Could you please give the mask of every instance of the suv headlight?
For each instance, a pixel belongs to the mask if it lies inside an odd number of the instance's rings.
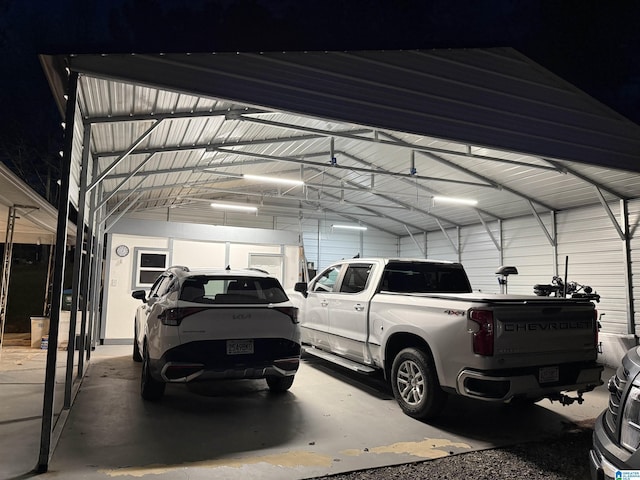
[[[632,386],[629,391],[624,407],[621,428],[621,444],[628,449],[635,452],[640,446],[640,387]]]

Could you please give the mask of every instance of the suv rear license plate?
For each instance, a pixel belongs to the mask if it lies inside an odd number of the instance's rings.
[[[539,370],[539,383],[551,383],[559,381],[559,366],[553,366],[551,367],[541,367]]]
[[[254,354],[254,345],[253,340],[227,340],[226,347],[227,355],[231,355]]]

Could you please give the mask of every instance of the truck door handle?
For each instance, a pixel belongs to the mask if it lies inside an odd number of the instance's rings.
[[[361,304],[356,304],[355,306],[354,304],[354,309],[359,312],[364,310],[365,307]]]
[[[325,307],[328,306],[328,302],[325,300],[324,300],[320,302],[321,306]]]

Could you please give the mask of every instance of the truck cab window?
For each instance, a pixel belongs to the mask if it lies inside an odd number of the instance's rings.
[[[372,266],[371,264],[359,264],[357,265],[349,265],[346,271],[340,288],[340,292],[347,293],[358,293],[362,291],[366,288]]]
[[[340,273],[341,265],[331,267],[324,271],[312,287],[312,291],[317,292],[330,292],[334,291],[334,288]]]

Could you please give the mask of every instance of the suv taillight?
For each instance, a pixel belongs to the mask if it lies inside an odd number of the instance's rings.
[[[291,321],[295,324],[299,323],[298,316],[298,308],[296,307],[273,307],[273,309],[285,314],[286,315],[290,317]]]
[[[493,312],[489,310],[471,309],[468,313],[468,319],[478,325],[478,330],[473,333],[473,350],[475,354],[487,356],[492,356],[494,352],[494,325]]]
[[[183,319],[188,316],[199,312],[208,309],[201,307],[188,307],[184,308],[171,308],[164,311],[157,316],[164,325],[173,326],[179,326]]]

